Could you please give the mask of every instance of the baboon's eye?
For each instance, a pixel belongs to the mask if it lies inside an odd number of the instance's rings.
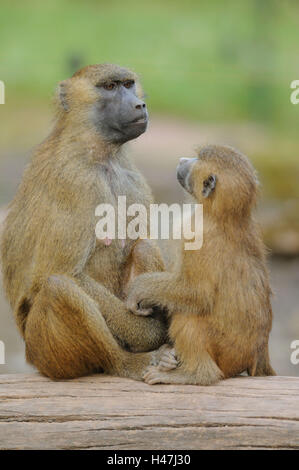
[[[123,83],[123,84],[125,88],[131,88],[134,84],[134,80],[128,80]]]
[[[115,89],[116,85],[114,82],[109,82],[111,83],[105,83],[103,86],[104,89],[109,91],[113,91],[111,90]]]

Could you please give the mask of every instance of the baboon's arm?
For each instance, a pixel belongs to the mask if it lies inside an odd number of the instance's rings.
[[[122,345],[127,347],[132,351],[136,352],[143,351],[147,351],[155,349],[161,345],[165,339],[166,335],[166,326],[162,318],[144,317],[136,317],[127,307],[123,301],[118,298],[104,286],[85,274],[82,273],[76,276],[76,281],[81,288],[96,302],[111,332],[119,341]]]
[[[140,309],[145,311],[152,306],[158,306],[162,308],[167,308],[169,313],[177,312],[206,314],[209,301],[208,293],[205,288],[201,289],[199,285],[196,291],[191,284],[180,279],[175,273],[163,272],[161,273],[151,273],[140,275],[132,284],[128,297],[127,304],[130,309],[137,313]]]
[[[160,250],[155,241],[147,239],[137,239],[127,260],[123,278],[122,298],[126,300],[132,282],[141,274],[152,272],[160,272],[165,270],[164,262]]]
[[[94,208],[84,212],[83,208],[78,205],[72,212],[64,210],[59,206],[59,201],[53,201],[48,199],[44,201],[44,205],[48,210],[39,229],[38,237],[36,241],[35,264],[35,279],[52,274],[63,273],[67,275],[74,276],[79,273],[83,272],[86,264],[94,252],[96,245],[95,223]]]
[[[133,250],[132,255],[132,260],[134,267],[135,274],[136,276],[140,275],[144,273],[165,271],[165,267],[160,250],[157,245],[153,240],[145,239],[144,240],[140,239],[137,242]]]

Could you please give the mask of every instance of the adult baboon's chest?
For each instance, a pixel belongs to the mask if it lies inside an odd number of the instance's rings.
[[[144,183],[138,172],[125,167],[118,162],[109,161],[101,166],[101,172],[100,177],[101,181],[105,186],[106,203],[109,202],[114,206],[116,210],[119,208],[119,197],[126,197],[126,206],[136,203],[143,204],[146,206],[149,205],[148,196],[145,192]]]
[[[92,258],[89,262],[89,268],[97,281],[102,283],[116,293],[122,280],[126,261],[136,240],[131,239],[126,235],[119,236],[118,225],[120,219],[125,220],[125,228],[134,216],[127,216],[127,210],[129,206],[136,203],[144,205],[148,209],[150,202],[150,193],[143,179],[137,171],[126,168],[117,162],[109,162],[101,165],[98,177],[98,195],[96,199],[96,204],[110,204],[114,210],[115,232],[115,239],[111,240],[97,239],[95,251]],[[107,280],[107,273],[102,270],[105,265],[109,271],[112,270],[114,274]]]

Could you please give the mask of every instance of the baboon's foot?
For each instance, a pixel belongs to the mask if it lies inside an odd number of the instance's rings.
[[[153,366],[149,366],[151,367],[148,367],[144,374],[143,379],[147,384],[152,385],[160,383],[171,383],[170,378],[167,372],[162,371],[157,367]]]
[[[177,359],[175,349],[170,347],[166,347],[168,348],[165,348],[161,356],[161,358],[158,365],[159,370],[164,371],[173,370],[171,369],[176,369],[179,363]]]
[[[162,357],[163,359],[165,352],[167,355],[167,351],[172,348],[167,344],[163,344],[159,349],[152,351],[152,358],[150,364],[152,366],[158,366],[162,360]],[[169,370],[168,368],[167,370]]]

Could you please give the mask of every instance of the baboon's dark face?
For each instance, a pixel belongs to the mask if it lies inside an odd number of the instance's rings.
[[[140,135],[145,132],[148,122],[148,114],[145,102],[137,96],[136,85],[134,79],[121,79],[121,77],[115,76],[101,82],[96,86],[99,92],[99,98],[94,109],[93,118],[95,125],[101,135],[109,142],[121,144],[136,138]]]
[[[58,87],[58,98],[64,112],[70,116],[69,121],[79,123],[81,129],[92,124],[103,139],[110,143],[122,144],[137,137],[146,131],[148,120],[148,115],[146,105],[143,99],[143,93],[137,76],[128,69],[112,64],[97,64],[84,67],[78,71],[70,78],[60,83]]]

